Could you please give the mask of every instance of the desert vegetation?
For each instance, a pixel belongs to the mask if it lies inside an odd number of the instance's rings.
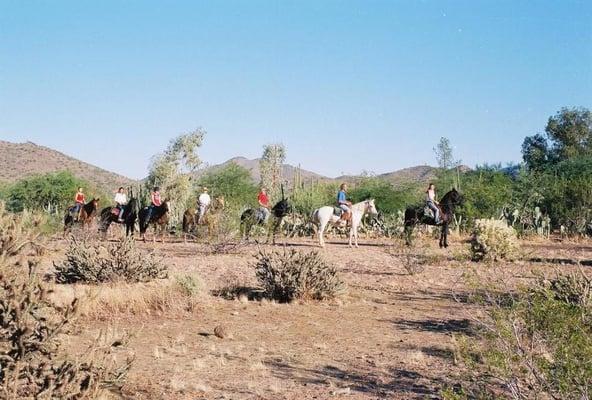
[[[0,390],[6,398],[93,398],[114,395],[145,399],[248,398],[275,399],[328,398],[440,398],[589,399],[591,387],[592,334],[590,327],[592,245],[590,239],[590,157],[581,144],[592,131],[588,110],[566,108],[549,119],[545,136],[524,139],[524,163],[516,166],[482,166],[468,171],[454,155],[450,141],[443,137],[435,146],[438,167],[434,180],[440,192],[456,186],[464,197],[451,224],[451,249],[438,249],[435,239],[439,229],[420,227],[413,247],[404,246],[404,209],[421,204],[427,182],[391,183],[369,173],[352,180],[349,195],[354,202],[374,197],[380,214],[363,220],[361,248],[351,250],[342,245],[348,228],[332,227],[327,249],[317,249],[310,214],[314,208],[333,203],[338,182],[301,178],[297,169],[291,182],[284,179],[282,165],[288,149],[278,144],[264,146],[260,170],[263,184],[270,187],[275,201],[286,195],[292,210],[282,221],[280,246],[263,244],[267,226],[254,227],[254,241],[239,240],[239,215],[248,207],[256,207],[257,184],[248,170],[234,164],[201,174],[198,152],[207,136],[201,128],[172,140],[166,150],[153,159],[150,177],[139,196],[142,203],[149,186],[160,185],[174,205],[166,243],[145,243],[113,233],[111,239],[100,238],[93,229],[74,229],[70,238],[55,235],[56,210],[68,206],[71,193],[81,180],[63,172],[1,186],[0,221],[0,311],[2,332]],[[212,233],[200,225],[187,242],[180,236],[178,214],[195,203],[199,186],[226,200]],[[580,134],[580,145],[566,139]]]

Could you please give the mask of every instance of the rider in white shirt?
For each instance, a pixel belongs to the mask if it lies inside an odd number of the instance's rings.
[[[125,193],[124,187],[120,187],[115,195],[114,200],[116,204],[116,206],[119,210],[118,219],[119,222],[123,222],[123,219],[124,207],[127,203],[127,197]]]
[[[426,204],[434,213],[434,219],[436,224],[440,224],[440,211],[438,207],[438,202],[436,201],[435,186],[433,183],[430,183],[426,192]]]
[[[198,208],[199,212],[198,219],[198,224],[202,224],[202,219],[211,203],[211,199],[209,193],[208,195],[208,190],[207,186],[202,188],[202,192],[199,196],[198,199]]]

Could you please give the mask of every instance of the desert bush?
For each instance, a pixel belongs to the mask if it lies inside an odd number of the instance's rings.
[[[486,259],[492,260],[505,259],[511,259],[516,256],[519,246],[515,230],[507,225],[505,221],[490,219],[475,219],[474,227],[471,239],[471,253],[473,261],[480,261]]]
[[[459,358],[466,366],[473,383],[466,388],[470,398],[484,397],[486,393],[492,394],[499,390],[505,390],[511,399],[539,399],[543,398],[573,400],[589,399],[592,388],[592,335],[590,292],[591,280],[581,272],[570,274],[561,274],[550,280],[540,279],[532,285],[521,290],[511,297],[512,301],[505,305],[492,304],[487,310],[486,316],[480,320],[482,332],[476,339],[464,338],[460,342]]]
[[[38,279],[34,269],[38,263],[37,259],[25,253],[26,244],[39,233],[32,228],[21,230],[27,223],[24,216],[13,215],[10,219],[4,214],[0,214],[0,231],[9,233],[10,240],[3,240],[0,264],[0,399],[22,399],[26,398],[45,399],[96,398],[103,389],[116,389],[121,387],[131,364],[131,359],[119,364],[114,357],[114,351],[110,345],[104,345],[94,342],[81,357],[74,358],[61,351],[61,337],[68,332],[77,313],[77,299],[63,305],[58,305],[51,300],[50,292]],[[16,266],[23,263],[22,257],[26,259],[30,271],[24,271]]]
[[[176,277],[176,282],[182,292],[186,295],[191,297],[195,296],[200,292],[202,284],[197,278],[191,275],[181,275]]]
[[[328,264],[316,250],[308,253],[294,250],[270,252],[260,251],[255,267],[257,279],[262,286],[267,297],[283,302],[289,302],[295,299],[306,299],[323,300],[333,298],[344,291],[345,285],[339,276],[335,267]]]
[[[121,281],[130,282],[147,282],[154,279],[167,278],[167,267],[163,264],[163,260],[152,253],[144,253],[136,249],[134,238],[125,238],[113,244],[109,244],[106,248],[100,243],[90,243],[85,240],[79,240],[73,237],[70,242],[66,255],[66,260],[58,264],[54,263],[56,280],[59,283],[73,283],[77,282],[92,283],[97,283]]]

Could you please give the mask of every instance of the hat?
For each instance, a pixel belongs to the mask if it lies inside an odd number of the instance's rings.
[[[201,189],[205,192],[209,191],[207,190],[209,189],[205,186]]]

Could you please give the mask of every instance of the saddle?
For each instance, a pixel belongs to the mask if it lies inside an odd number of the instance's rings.
[[[431,220],[435,223],[435,215],[432,209],[431,209],[427,206],[425,206],[424,209],[424,216],[430,219]],[[442,213],[440,210],[440,220],[438,224],[436,225],[441,225],[442,223],[443,215],[442,217]]]
[[[112,207],[111,211],[111,215],[112,214],[116,216],[119,216],[120,210],[118,207]]]

